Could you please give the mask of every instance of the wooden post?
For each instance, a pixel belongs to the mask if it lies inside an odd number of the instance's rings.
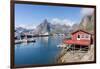
[[[91,49],[91,45],[89,45],[88,48],[89,51]]]
[[[75,43],[74,45],[74,54],[75,52]]]
[[[81,50],[81,46],[79,44],[80,48],[80,52]]]
[[[74,49],[75,43],[73,46],[73,55],[74,53]]]

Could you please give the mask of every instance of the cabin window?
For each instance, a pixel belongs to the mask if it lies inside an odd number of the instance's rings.
[[[87,36],[86,34],[86,38],[89,38],[88,34]]]
[[[78,35],[78,38],[80,38],[80,35]]]
[[[81,38],[84,38],[84,35],[82,33]]]

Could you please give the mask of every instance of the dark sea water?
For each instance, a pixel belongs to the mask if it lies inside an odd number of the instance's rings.
[[[33,65],[46,64],[44,65],[49,64],[54,64],[56,59],[57,59],[57,55],[60,53],[61,49],[62,48],[57,48],[57,44],[58,45],[62,43],[62,38],[63,40],[62,36],[50,36],[48,37],[36,37],[36,42],[27,43],[17,44],[15,46],[15,65]]]

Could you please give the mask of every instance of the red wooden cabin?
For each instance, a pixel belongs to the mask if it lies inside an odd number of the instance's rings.
[[[64,43],[67,44],[71,44],[78,45],[87,46],[91,45],[92,41],[92,35],[88,32],[82,30],[78,30],[76,31],[71,33],[71,39],[67,40],[64,40]]]

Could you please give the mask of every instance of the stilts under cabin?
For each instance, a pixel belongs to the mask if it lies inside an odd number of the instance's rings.
[[[71,39],[66,39],[64,40],[64,44],[67,44],[67,46],[71,46],[75,49],[77,49],[77,48],[81,50],[85,50],[89,49],[91,44],[93,43],[92,34],[83,30],[78,30],[76,31],[71,33]]]

